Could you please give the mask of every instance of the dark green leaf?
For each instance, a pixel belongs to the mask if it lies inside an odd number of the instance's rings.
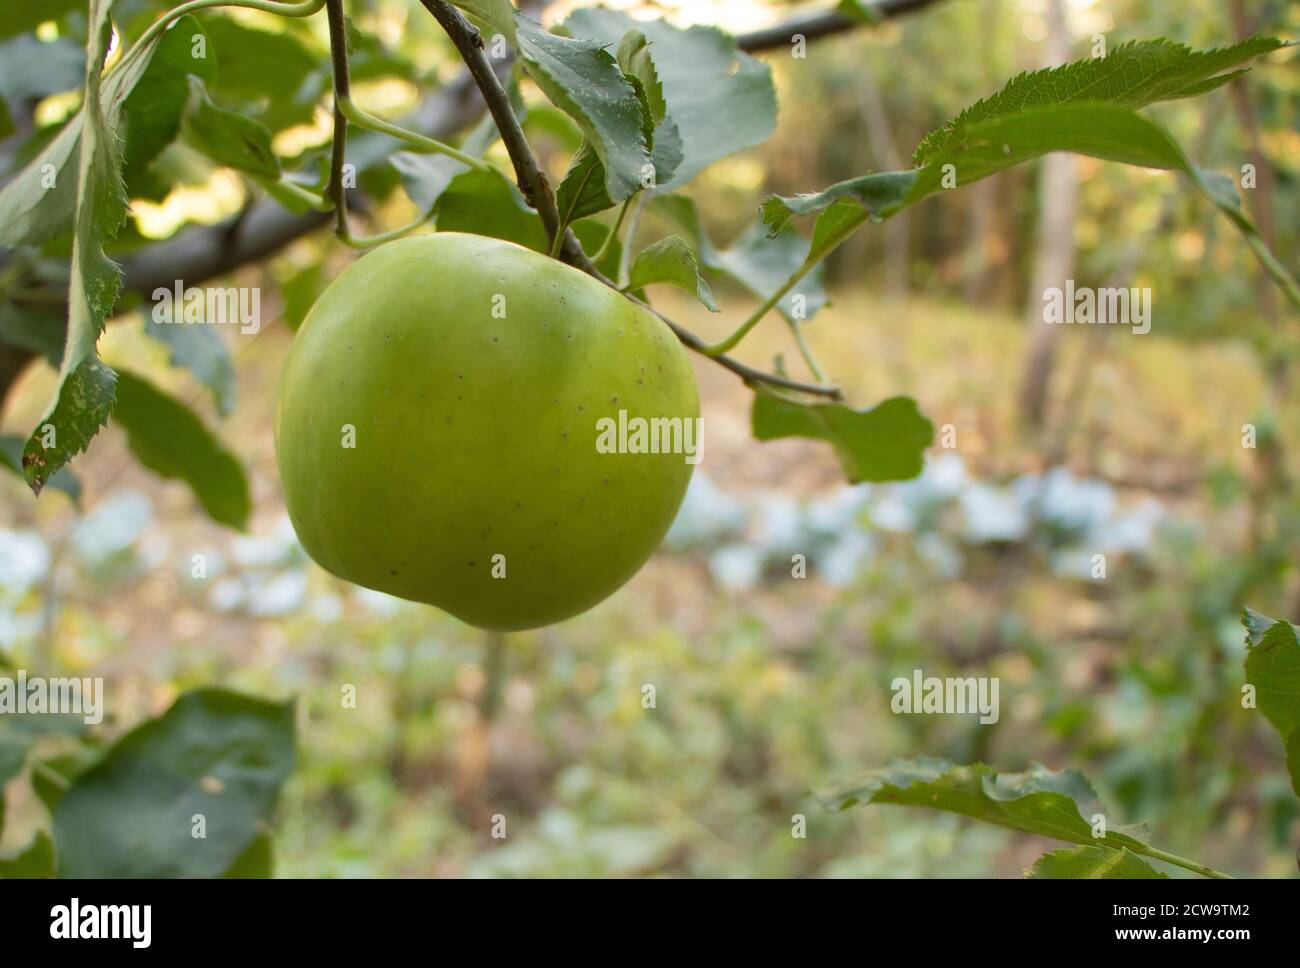
[[[196,43],[195,39],[204,37],[202,28],[195,17],[187,16],[181,18],[162,35],[144,76],[125,101],[125,177],[129,190],[134,190],[145,177],[145,169],[176,136],[180,129],[181,118],[190,97],[189,75],[206,80],[212,79],[216,73],[215,58],[203,43]]]
[[[209,89],[227,108],[239,103],[273,132],[297,123],[309,123],[313,118],[316,106],[328,83],[325,56],[308,48],[297,33],[260,30],[221,14],[204,14],[199,17],[221,69]]]
[[[113,409],[113,422],[127,431],[130,448],[142,464],[165,478],[185,480],[210,517],[222,524],[241,529],[245,527],[250,510],[250,499],[248,483],[240,463],[184,404],[163,393],[141,378],[125,371],[120,374],[116,404]]]
[[[273,876],[274,866],[273,846],[269,835],[265,832],[261,832],[250,842],[248,846],[235,862],[221,877],[229,879],[266,879]]]
[[[828,441],[834,446],[849,482],[906,480],[916,477],[922,469],[924,450],[933,442],[933,424],[918,412],[915,401],[908,397],[892,397],[867,410],[855,410],[839,404],[803,404],[765,392],[756,392],[751,416],[752,436],[761,441],[790,437],[803,437]]]
[[[601,164],[606,192],[614,205],[641,189],[645,171],[653,169],[643,125],[643,105],[631,83],[602,43],[556,35],[522,15],[516,17],[516,42],[530,76],[553,103],[571,116],[578,124]]]
[[[1287,621],[1271,619],[1248,608],[1243,611],[1243,624],[1246,628],[1248,650],[1245,662],[1245,680],[1254,687],[1259,709],[1282,737],[1288,770],[1294,791],[1300,796],[1300,628]]]
[[[674,121],[680,136],[682,158],[671,179],[658,181],[659,188],[670,189],[684,184],[709,165],[734,152],[766,141],[776,126],[776,97],[769,68],[737,48],[733,39],[714,27],[696,26],[683,30],[662,20],[638,21],[622,13],[590,6],[576,11],[564,22],[564,29],[579,37],[591,38],[613,46],[634,28],[644,33],[658,80],[662,85],[667,114]]]
[[[1058,849],[1044,854],[1025,875],[1030,878],[1041,879],[1167,879],[1168,875],[1158,871],[1126,848],[1115,849],[1095,846],[1084,846],[1067,849]]]
[[[293,707],[213,688],[185,693],[167,713],[134,729],[109,750],[102,761],[77,778],[54,811],[54,832],[62,877],[217,877],[232,869],[266,827],[281,786],[294,764]],[[204,838],[193,836],[198,816],[206,826]]]

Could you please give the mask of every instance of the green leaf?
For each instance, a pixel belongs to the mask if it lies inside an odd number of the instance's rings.
[[[855,410],[839,404],[807,404],[794,401],[767,391],[758,391],[755,395],[751,416],[752,436],[761,441],[790,437],[803,437],[828,441],[834,446],[849,481],[853,483],[905,480],[916,477],[922,469],[924,450],[933,442],[933,424],[918,412],[915,401],[908,397],[892,397],[867,410]]]
[[[56,867],[54,845],[49,835],[43,831],[38,831],[28,846],[12,856],[0,856],[0,878],[14,879],[51,878],[56,876]]]
[[[202,14],[199,18],[221,70],[208,89],[224,106],[233,108],[236,103],[247,109],[243,112],[275,132],[294,124],[312,122],[320,97],[328,86],[327,57],[307,47],[297,32],[261,30],[221,14]]]
[[[112,370],[98,360],[96,341],[115,302],[121,281],[118,267],[105,256],[104,243],[115,235],[126,216],[127,201],[121,174],[121,157],[116,122],[121,107],[113,107],[116,97],[131,86],[118,85],[101,92],[101,71],[112,29],[107,12],[112,0],[92,0],[90,11],[91,54],[88,58],[78,157],[76,221],[71,260],[68,334],[55,396],[24,448],[23,468],[32,489],[38,495],[48,478],[84,449],[106,420],[112,406],[115,378]],[[24,180],[25,171],[9,188]]]
[[[630,270],[628,288],[633,291],[654,283],[669,283],[685,290],[693,295],[712,312],[719,312],[707,282],[703,276],[695,253],[685,239],[674,234],[654,244],[638,254]]]
[[[117,400],[113,410],[113,422],[127,431],[130,448],[143,465],[165,478],[183,480],[189,485],[210,517],[227,526],[244,529],[251,507],[248,483],[238,459],[220,443],[187,406],[162,392],[140,377],[123,370],[119,375]]]
[[[556,35],[521,15],[516,18],[518,50],[529,74],[552,102],[575,120],[602,165],[604,187],[612,203],[618,203],[641,188],[643,173],[652,163],[643,126],[643,107],[631,82],[624,76],[617,63],[601,43]]]
[[[170,365],[188,370],[211,390],[219,413],[224,416],[232,412],[235,401],[235,371],[229,351],[216,326],[202,324],[162,323],[146,320],[145,331],[148,336],[167,348]]]
[[[196,44],[195,38],[205,38],[198,19],[188,15],[181,18],[163,34],[144,75],[125,102],[125,177],[128,189],[132,189],[145,178],[145,169],[178,134],[182,117],[191,93],[189,75],[207,80],[216,75],[215,57],[196,57],[195,53],[207,50],[202,44]]]
[[[515,184],[495,168],[488,170],[468,170],[456,176],[439,198],[435,210],[436,227],[440,231],[456,231],[493,237],[515,242],[539,252],[547,251],[547,237],[537,213],[526,203]]]
[[[232,869],[266,827],[282,784],[295,762],[293,703],[273,703],[218,689],[203,689],[183,694],[167,713],[136,728],[115,744],[101,762],[77,777],[54,811],[54,831],[61,877],[217,877]],[[205,837],[194,837],[195,816],[204,818]]]
[[[273,149],[271,132],[258,121],[237,112],[224,110],[213,103],[201,82],[191,78],[192,95],[189,109],[185,112],[182,128],[186,141],[218,164],[246,172],[257,177],[273,180],[280,178],[281,168]]]
[[[1059,849],[1045,853],[1026,874],[1027,878],[1044,879],[1167,879],[1168,875],[1158,871],[1126,848],[1115,849],[1095,846],[1085,846],[1066,849]]]
[[[943,760],[924,758],[897,762],[874,772],[830,798],[841,811],[858,804],[889,803],[925,807],[947,811],[1011,829],[1083,845],[1142,850],[1145,844],[1130,834],[1134,828],[1109,828],[1105,837],[1093,838],[1090,817],[1106,813],[1086,779],[1078,771],[1051,771],[1037,764],[1023,774],[1001,774],[984,764],[956,765]]]
[[[767,140],[776,126],[776,97],[770,70],[766,65],[738,49],[733,39],[715,27],[696,26],[683,30],[662,20],[638,21],[623,13],[590,6],[573,12],[561,28],[578,37],[587,37],[614,46],[633,28],[645,34],[669,116],[680,134],[682,160],[669,180],[658,179],[658,187],[665,190],[681,186],[717,160]]]
[[[1248,608],[1243,610],[1242,624],[1246,627],[1248,649],[1245,661],[1245,680],[1255,688],[1258,708],[1283,738],[1287,767],[1294,791],[1300,796],[1300,628],[1287,621],[1271,619]]]
[[[1196,168],[1166,131],[1134,110],[1157,100],[1188,97],[1214,88],[1243,72],[1216,73],[1249,58],[1285,45],[1278,40],[1258,38],[1225,48],[1197,53],[1162,40],[1122,45],[1108,56],[1015,77],[1001,93],[964,111],[956,120],[926,138],[916,152],[917,169],[867,175],[843,181],[817,193],[789,197],[771,196],[762,205],[763,220],[775,234],[793,217],[823,212],[814,234],[814,252],[824,255],[866,219],[882,220],[947,187],[966,185],[1012,166],[1055,151],[1067,151],[1130,165],[1183,172],[1241,231],[1256,258],[1298,309],[1300,305],[1300,286],[1266,246],[1228,179]],[[862,209],[854,214],[845,203],[854,203]]]
[[[464,11],[475,24],[484,27],[493,32],[502,34],[509,42],[514,43],[516,38],[516,22],[517,12],[510,0],[452,0],[454,5]]]
[[[840,13],[859,23],[874,25],[882,23],[883,19],[874,4],[857,0],[839,0],[835,8]]]
[[[0,466],[4,467],[26,482],[22,469],[22,454],[26,439],[16,435],[0,435]],[[72,473],[68,467],[64,466],[54,473],[47,482],[48,486],[67,494],[76,506],[80,506],[81,486],[79,479]]]
[[[941,154],[958,150],[981,138],[980,126],[987,121],[1019,115],[1040,108],[1080,102],[1101,102],[1136,108],[1162,101],[1192,97],[1211,90],[1246,72],[1227,69],[1286,45],[1273,38],[1255,37],[1227,47],[1199,51],[1162,39],[1120,44],[1103,57],[1088,58],[1060,66],[1020,74],[1007,83],[1001,91],[966,108],[955,119],[924,138],[914,153],[914,163],[921,166]]]

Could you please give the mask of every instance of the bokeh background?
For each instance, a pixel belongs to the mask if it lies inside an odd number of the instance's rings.
[[[935,447],[917,481],[849,488],[830,449],[803,440],[756,444],[748,433],[748,392],[729,374],[698,358],[706,453],[669,540],[633,582],[593,611],[556,627],[511,635],[494,672],[485,635],[439,612],[340,583],[306,559],[284,514],[270,432],[277,376],[293,332],[285,325],[352,256],[322,233],[238,274],[233,284],[261,287],[266,325],[256,337],[223,332],[237,361],[239,406],[218,427],[250,472],[256,512],[244,535],[211,524],[186,488],[143,471],[112,425],[74,465],[83,485],[80,509],[58,491],[35,500],[16,477],[0,476],[0,650],[27,669],[106,677],[111,734],[164,709],[184,688],[213,683],[299,701],[299,764],[277,811],[275,850],[278,876],[1018,876],[1050,843],[932,813],[884,806],[831,814],[815,795],[900,755],[1082,769],[1122,822],[1149,821],[1159,846],[1237,874],[1295,877],[1300,805],[1288,787],[1278,736],[1240,706],[1243,604],[1295,620],[1300,614],[1300,505],[1291,482],[1300,467],[1296,399],[1277,347],[1293,344],[1296,325],[1229,226],[1174,176],[1076,158],[1048,181],[1044,164],[1012,170],[859,233],[827,266],[832,303],[808,327],[809,340],[856,404],[907,392],[937,424],[955,427],[957,447]],[[688,186],[718,244],[747,229],[764,194],[810,191],[869,170],[902,167],[922,135],[1021,70],[1088,54],[1098,33],[1110,43],[1161,36],[1205,48],[1253,31],[1300,36],[1300,7],[1280,0],[949,0],[888,23],[811,43],[806,59],[770,51],[782,106],[770,142],[720,163]],[[1253,162],[1262,174],[1246,202],[1294,272],[1300,209],[1300,75],[1288,50],[1212,95],[1150,109],[1205,167],[1233,174]],[[1045,349],[1035,280],[1046,262],[1085,284],[1151,287],[1153,330],[1140,338],[1119,327],[1059,327]],[[889,681],[919,667],[928,675],[999,676],[1001,720],[891,714]],[[361,5],[357,21],[411,57],[427,86],[452,76],[456,62],[418,4],[386,0]],[[217,171],[204,183],[134,207],[142,236],[165,237],[184,221],[219,222],[244,202],[239,180]],[[217,421],[210,400],[127,313],[108,328],[102,356],[128,362]],[[743,32],[790,16],[792,6],[748,0],[618,5]],[[719,337],[754,301],[721,286],[722,318],[664,292],[656,301],[703,335]],[[3,411],[0,430],[24,434],[39,416],[55,374],[32,366]],[[528,90],[531,138],[558,178],[574,136]],[[391,116],[417,103],[419,84],[389,79],[360,85],[360,99]],[[777,319],[767,320],[739,352],[760,366],[794,354]],[[3,848],[25,844],[41,811],[15,788]],[[377,227],[399,225],[413,214],[399,191],[371,215]],[[327,139],[327,123],[285,128],[277,145]],[[794,553],[809,557],[808,579],[789,577]],[[191,579],[192,555],[207,555],[208,578]],[[1094,553],[1107,555],[1106,579],[1090,576]],[[491,837],[492,815],[506,815],[508,837]],[[1244,423],[1257,425],[1258,447],[1242,447]],[[808,837],[791,837],[793,815],[807,816]],[[357,686],[357,708],[341,707],[343,685]],[[642,708],[643,685],[656,686],[656,709]],[[670,231],[647,215],[643,239]]]

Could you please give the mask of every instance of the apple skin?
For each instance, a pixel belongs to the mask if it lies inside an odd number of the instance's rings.
[[[578,614],[609,596],[639,571],[675,518],[694,467],[679,453],[599,453],[597,421],[608,416],[698,418],[699,400],[692,367],[674,333],[652,314],[570,266],[509,242],[445,231],[384,244],[351,265],[323,292],[303,322],[286,360],[275,418],[276,454],[287,510],[304,549],[326,570],[355,584],[440,608],[468,623],[494,631],[536,628]],[[497,555],[504,555],[505,578],[492,577]],[[354,447],[343,447],[345,424],[355,428]]]

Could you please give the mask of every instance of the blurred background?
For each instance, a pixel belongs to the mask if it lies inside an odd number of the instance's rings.
[[[923,476],[905,484],[847,487],[832,451],[809,441],[753,442],[748,431],[748,392],[730,374],[698,358],[706,452],[669,540],[633,582],[591,612],[551,629],[509,635],[499,668],[487,665],[488,636],[434,610],[340,583],[306,559],[284,514],[270,433],[276,383],[296,319],[352,254],[320,232],[235,275],[233,285],[262,287],[264,327],[255,337],[222,331],[236,361],[238,405],[219,431],[249,471],[255,510],[246,534],[212,524],[186,488],[142,470],[111,425],[76,462],[81,508],[55,490],[36,501],[16,477],[0,476],[0,652],[27,669],[106,677],[111,732],[164,709],[181,690],[210,682],[300,702],[299,764],[280,805],[274,844],[278,876],[1019,876],[1051,844],[940,814],[883,807],[830,814],[815,795],[899,756],[934,755],[1017,770],[1032,762],[1084,771],[1121,822],[1149,821],[1159,846],[1240,875],[1295,877],[1300,805],[1288,787],[1276,734],[1240,708],[1243,604],[1296,621],[1300,613],[1297,407],[1285,364],[1296,326],[1232,228],[1173,175],[1055,156],[938,197],[850,240],[826,267],[831,304],[806,328],[811,342],[856,405],[907,392],[956,445],[933,447]],[[1253,33],[1300,36],[1300,5],[1279,0],[948,0],[882,24],[811,42],[805,58],[770,50],[782,111],[772,140],[713,166],[687,188],[719,246],[745,232],[765,194],[809,191],[869,171],[904,167],[921,136],[1020,71],[1089,55],[1094,43],[1160,37],[1207,48]],[[1286,50],[1209,96],[1150,108],[1202,166],[1233,175],[1254,163],[1259,180],[1245,202],[1283,262],[1294,270],[1300,210],[1300,75]],[[353,16],[415,65],[412,79],[359,80],[359,99],[386,116],[400,115],[457,68],[433,21],[413,2],[358,3]],[[1040,322],[1042,278],[1152,288],[1153,328],[1140,339],[1121,327],[1046,327]],[[920,667],[927,675],[1000,677],[1002,718],[892,715],[890,681]],[[247,197],[238,179],[209,170],[192,186],[134,204],[133,231],[150,240],[237,213]],[[211,401],[129,312],[108,328],[101,355],[139,368],[216,420]],[[754,0],[614,5],[741,33],[788,18],[797,8]],[[558,180],[576,135],[527,88],[529,136]],[[5,403],[0,430],[25,434],[40,416],[55,373],[29,366]],[[720,286],[721,318],[665,292],[655,302],[701,334],[719,338],[755,301]],[[761,366],[793,351],[775,317],[757,328],[738,355]],[[320,116],[277,124],[277,151],[329,140]],[[2,847],[25,844],[41,813],[16,790]],[[370,214],[378,229],[410,220],[411,204],[396,190]],[[808,578],[789,577],[794,553],[808,556]],[[672,230],[649,213],[644,240]],[[807,816],[807,838],[791,837],[793,815]],[[493,815],[507,817],[508,837],[491,837]],[[206,555],[207,578],[192,578],[193,555]],[[1106,554],[1106,578],[1091,577],[1095,553]],[[1243,424],[1256,425],[1257,447],[1243,447]],[[355,710],[339,702],[347,684],[358,690]],[[643,685],[655,686],[656,708],[642,708]],[[548,23],[574,4],[550,4]]]

